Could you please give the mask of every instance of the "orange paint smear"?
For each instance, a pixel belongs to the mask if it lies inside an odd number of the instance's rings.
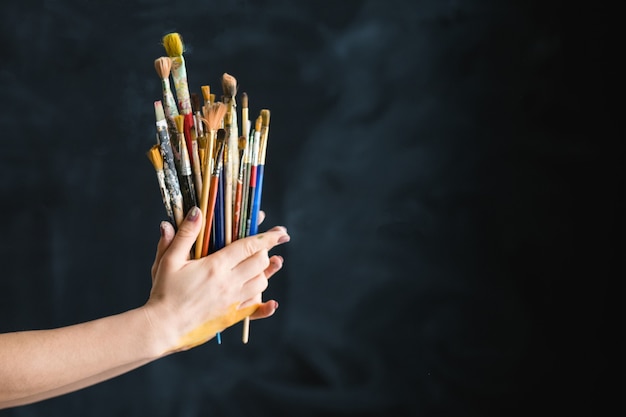
[[[178,346],[173,349],[174,351],[191,349],[208,341],[218,333],[235,324],[254,313],[261,304],[255,304],[239,310],[236,303],[231,306],[226,314],[215,319],[210,320],[183,336],[179,342]]]

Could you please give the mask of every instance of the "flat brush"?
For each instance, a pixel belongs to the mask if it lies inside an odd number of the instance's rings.
[[[184,217],[183,200],[177,173],[172,147],[168,130],[168,125],[165,116],[161,101],[155,101],[154,104],[156,123],[157,136],[162,157],[163,163],[163,170],[165,178],[165,183],[169,193],[173,214],[175,221],[174,226],[177,228],[182,222]]]
[[[151,147],[147,153],[148,158],[152,164],[155,170],[160,191],[163,203],[168,217],[171,223],[175,225],[175,220],[172,208],[169,192],[166,185],[163,167],[163,159],[161,153],[160,146],[156,144]]]
[[[185,116],[179,115],[174,118],[177,129],[177,139],[180,147],[181,157],[181,170],[179,173],[179,177],[180,187],[183,198],[184,215],[186,215],[190,209],[198,204],[197,201],[196,194],[191,167],[190,158],[185,145],[185,137],[184,130]]]

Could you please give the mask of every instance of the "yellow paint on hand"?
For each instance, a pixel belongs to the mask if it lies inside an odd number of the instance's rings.
[[[235,324],[254,313],[261,304],[255,304],[242,309],[237,309],[237,304],[232,304],[227,313],[215,319],[210,320],[183,336],[179,342],[178,346],[173,349],[173,351],[184,350],[190,349],[204,343],[212,338],[219,332]]]

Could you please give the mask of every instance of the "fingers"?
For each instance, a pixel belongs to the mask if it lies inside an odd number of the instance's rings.
[[[167,251],[171,254],[174,259],[186,260],[189,259],[190,253],[200,231],[202,221],[201,218],[201,212],[197,207],[193,207],[189,211],[187,215],[179,227]]]
[[[255,312],[250,315],[250,320],[254,320],[266,318],[272,316],[276,311],[279,305],[277,301],[273,300],[268,301],[263,303],[257,308]]]
[[[167,249],[170,245],[175,235],[175,231],[173,227],[169,222],[163,221],[160,225],[160,232],[161,236],[157,246],[155,258],[154,262],[152,266],[152,278],[154,279],[155,274],[161,259],[163,255]]]
[[[265,217],[265,212],[262,210],[260,210],[258,214],[258,219],[257,224],[259,225],[264,221]]]
[[[237,240],[233,242],[214,254],[221,258],[220,260],[228,267],[232,269],[238,266],[242,262],[256,254],[258,252],[263,251],[267,252],[274,247],[280,244],[288,242],[290,238],[285,228],[281,226],[277,226],[268,231],[252,236]]]

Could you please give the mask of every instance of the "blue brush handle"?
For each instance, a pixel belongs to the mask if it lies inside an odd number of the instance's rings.
[[[224,247],[225,247],[225,227],[224,188],[224,176],[222,175],[219,179],[217,196],[215,210],[215,249],[216,251]]]
[[[261,164],[257,166],[257,173],[256,184],[253,203],[252,207],[252,211],[250,219],[250,236],[258,234],[258,217],[260,209],[261,203],[262,187],[263,183],[264,171],[264,165]]]

